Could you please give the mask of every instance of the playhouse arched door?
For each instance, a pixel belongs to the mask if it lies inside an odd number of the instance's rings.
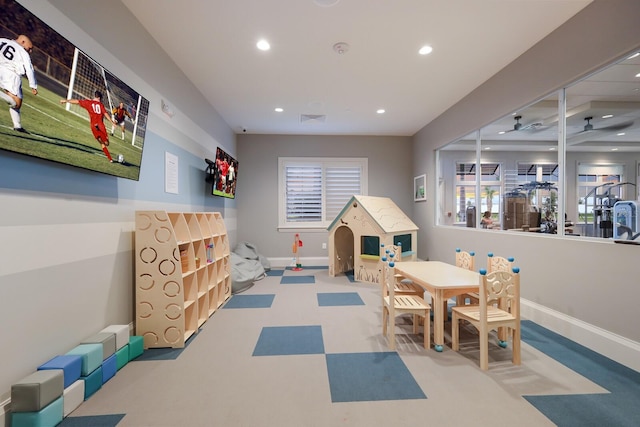
[[[334,235],[335,255],[336,259],[334,260],[335,268],[334,275],[336,275],[354,270],[354,235],[351,229],[346,226],[340,226],[335,231]]]

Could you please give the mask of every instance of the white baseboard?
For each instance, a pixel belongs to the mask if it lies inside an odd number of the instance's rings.
[[[289,257],[283,258],[268,258],[269,262],[270,262],[272,267],[279,268],[290,267],[295,267],[296,262],[295,258]],[[305,265],[312,266],[328,266],[328,257],[301,257],[300,262],[303,268]]]
[[[630,368],[640,372],[640,343],[636,342],[564,314],[527,300],[521,299],[521,317],[532,321],[571,340]]]
[[[10,409],[10,398],[9,398],[0,403],[0,427],[10,427],[10,421],[11,416]]]

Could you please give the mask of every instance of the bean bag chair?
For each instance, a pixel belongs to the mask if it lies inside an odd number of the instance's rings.
[[[267,269],[270,269],[270,264],[267,259],[258,253],[254,245],[242,241],[230,255],[232,287],[232,294],[243,292],[253,286],[254,282],[260,280],[266,276]]]

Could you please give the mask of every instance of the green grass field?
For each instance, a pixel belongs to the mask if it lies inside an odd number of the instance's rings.
[[[110,163],[103,152],[100,145],[94,138],[89,125],[88,113],[82,109],[81,116],[65,110],[65,105],[58,103],[62,97],[45,88],[39,87],[37,96],[33,95],[25,79],[23,85],[24,100],[21,109],[21,124],[30,134],[14,131],[7,104],[1,101],[3,109],[0,113],[0,148],[54,161],[130,179],[138,180],[140,169],[142,150],[131,145],[131,133],[127,131],[128,142],[120,139],[120,128],[116,129],[115,136],[109,136],[110,144],[108,148],[115,162]],[[124,164],[116,163],[119,154],[124,155]],[[137,137],[136,146],[142,147],[141,137]],[[111,131],[111,124],[105,121],[107,131]]]

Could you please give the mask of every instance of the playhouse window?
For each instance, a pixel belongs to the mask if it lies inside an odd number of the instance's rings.
[[[412,245],[411,234],[405,234],[401,235],[397,235],[393,237],[394,245],[397,246],[401,246],[402,248],[402,253],[404,253],[412,251]]]
[[[361,236],[361,255],[372,256],[379,257],[380,251],[380,240],[379,236]]]
[[[325,228],[329,226],[353,195],[367,195],[368,191],[367,187],[368,177],[367,169],[368,159],[364,158],[347,158],[343,159],[329,158],[279,158],[279,228]]]

